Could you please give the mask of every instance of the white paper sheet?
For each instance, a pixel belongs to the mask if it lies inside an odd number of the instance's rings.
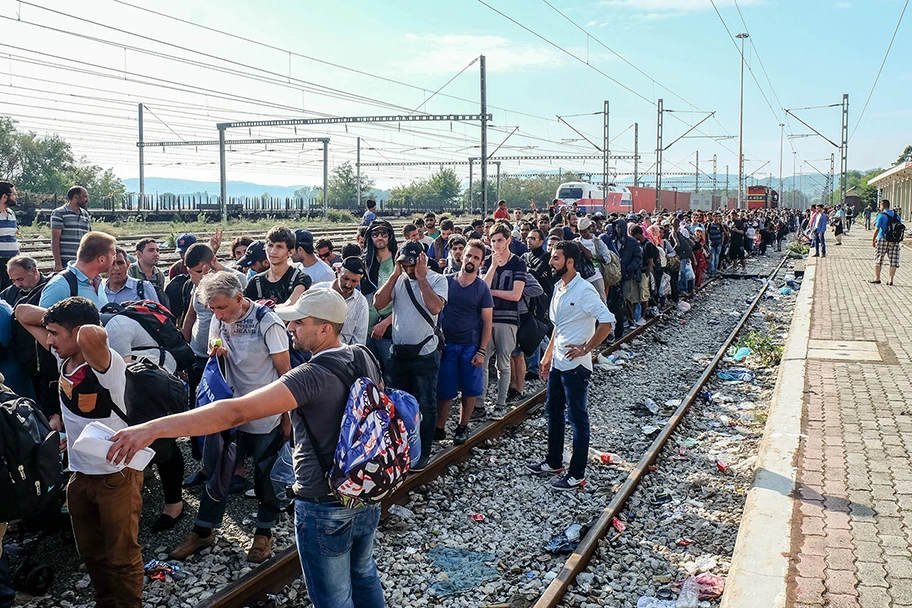
[[[70,448],[83,454],[106,460],[108,451],[113,443],[110,439],[116,432],[100,422],[95,421],[87,425],[81,434]],[[146,467],[155,455],[155,451],[150,448],[144,448],[135,454],[128,468],[141,471]],[[119,470],[124,468],[124,464],[116,465]]]

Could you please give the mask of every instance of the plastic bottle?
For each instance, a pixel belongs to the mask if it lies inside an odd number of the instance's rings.
[[[678,598],[675,604],[675,608],[698,608],[699,602],[699,583],[692,577],[688,577],[683,584]]]
[[[395,504],[389,507],[389,513],[401,517],[399,518],[408,519],[414,516],[414,512],[407,508],[400,505]]]
[[[673,600],[664,600],[653,597],[643,596],[637,600],[637,608],[676,608],[676,602]]]
[[[590,448],[589,452],[592,459],[603,464],[617,464],[623,461],[621,458],[615,454],[601,451]]]

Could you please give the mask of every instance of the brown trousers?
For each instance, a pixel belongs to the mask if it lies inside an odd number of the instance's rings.
[[[143,472],[126,468],[121,472],[104,475],[74,474],[67,487],[67,501],[78,551],[85,561],[94,589],[97,608],[142,608],[143,566],[141,547],[138,541],[138,529],[142,503],[141,490],[143,482]]]

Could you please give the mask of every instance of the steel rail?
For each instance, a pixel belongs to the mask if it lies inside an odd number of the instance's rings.
[[[766,292],[766,281],[763,287],[751,303],[709,364],[633,470],[605,508],[599,518],[582,540],[576,550],[566,561],[562,569],[535,604],[533,608],[553,608],[559,605],[570,586],[584,569],[598,547],[599,542],[611,528],[612,519],[617,516],[628,499],[632,494],[688,411],[697,398],[700,391],[709,380],[724,356],[728,348],[742,329]],[[774,278],[789,257],[785,256],[767,278]]]
[[[546,389],[542,389],[507,412],[502,417],[489,422],[471,434],[465,444],[448,448],[438,453],[425,469],[410,475],[394,493],[381,503],[383,517],[387,516],[390,505],[407,503],[410,492],[437,479],[452,465],[468,459],[473,448],[488,440],[502,435],[505,429],[518,426],[539,409],[545,403]],[[269,560],[262,566],[252,570],[199,603],[198,608],[244,608],[261,600],[269,594],[278,593],[289,583],[301,575],[301,567],[296,547],[288,547]],[[598,353],[604,355],[612,353],[639,336],[662,320],[663,316],[659,315],[647,321],[643,326],[637,327]],[[716,281],[715,277],[703,283],[701,290]],[[667,306],[662,313],[668,313],[674,306]]]

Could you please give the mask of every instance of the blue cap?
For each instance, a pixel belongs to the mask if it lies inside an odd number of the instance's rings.
[[[184,254],[189,247],[197,242],[197,237],[190,233],[184,233],[177,238],[176,243],[176,249],[180,252]]]

